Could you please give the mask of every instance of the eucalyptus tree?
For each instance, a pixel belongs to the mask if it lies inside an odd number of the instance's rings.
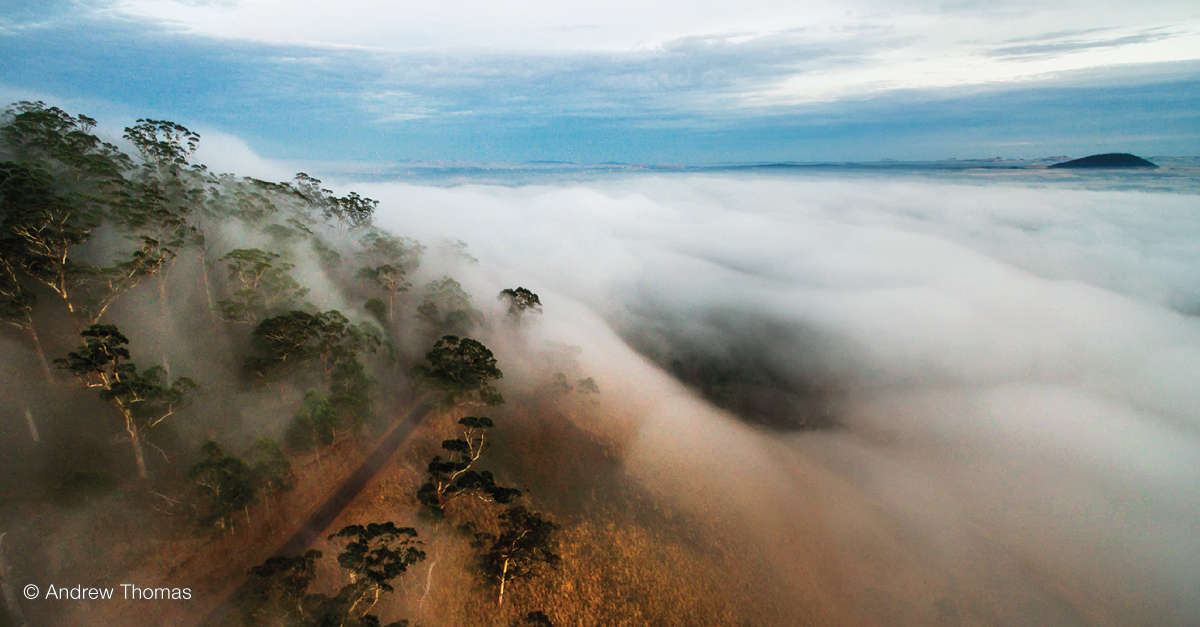
[[[461,402],[491,406],[503,404],[504,400],[499,391],[493,387],[492,382],[503,377],[493,353],[481,343],[470,338],[447,335],[440,338],[426,355],[426,363],[415,367],[411,373],[418,379],[418,387],[440,394],[443,407],[452,407]]]
[[[541,314],[541,303],[538,295],[523,287],[518,287],[514,289],[503,289],[497,297],[508,304],[507,316],[518,321],[527,313]]]
[[[160,208],[157,195],[140,193],[142,189],[121,175],[132,166],[127,157],[89,132],[95,121],[85,116],[73,117],[59,109],[39,103],[20,103],[8,111],[13,120],[0,129],[0,137],[24,163],[6,163],[2,169],[6,237],[11,233],[21,240],[20,253],[14,256],[24,275],[56,292],[70,312],[86,323],[97,323],[113,301],[164,268],[174,257],[174,247],[181,243],[188,228],[178,213]],[[106,266],[83,263],[77,260],[77,249],[93,239],[93,231],[108,219],[129,231],[140,244],[127,258]],[[13,254],[14,247],[6,244],[6,253]]]
[[[548,569],[560,567],[561,558],[557,553],[557,532],[560,527],[540,514],[530,511],[523,506],[512,506],[499,516],[499,533],[477,532],[472,545],[477,551],[477,562],[482,574],[498,586],[497,605],[502,607],[506,586],[510,581],[533,578],[541,575]]]
[[[48,106],[43,102],[20,101],[5,110],[5,123],[0,126],[0,141],[21,161],[33,161],[45,164],[74,192],[102,192],[122,182],[122,173],[133,167],[132,161],[114,145],[101,139],[92,133],[97,121],[85,115],[72,116],[58,107]]]
[[[143,450],[144,432],[158,425],[191,402],[197,389],[196,383],[185,376],[168,383],[164,368],[157,366],[140,371],[132,361],[128,348],[129,340],[115,325],[93,324],[80,333],[85,341],[76,351],[69,353],[67,357],[54,360],[55,365],[77,376],[85,387],[98,389],[102,400],[109,402],[120,412],[134,452],[139,476],[144,480],[149,477]]]
[[[206,503],[206,511],[199,519],[200,525],[232,529],[234,516],[240,511],[245,511],[257,501],[258,495],[257,478],[253,468],[238,457],[226,455],[215,441],[209,439],[201,447],[201,459],[189,469],[188,476],[196,485],[201,497]]]
[[[275,376],[294,371],[297,367],[313,363],[319,365],[322,376],[328,380],[338,372],[340,366],[356,361],[361,353],[377,351],[382,342],[372,325],[355,325],[337,310],[315,313],[294,310],[262,321],[253,331],[253,344],[258,354],[248,357],[244,364],[248,375],[259,377]]]
[[[323,557],[322,551],[310,550],[299,556],[277,556],[250,570],[253,586],[239,601],[245,614],[245,624],[261,626],[314,627],[382,627],[382,622],[372,612],[384,593],[394,592],[394,582],[413,566],[426,558],[415,529],[387,522],[347,526],[327,538],[341,547],[336,559],[351,581],[332,595],[310,591],[318,576],[317,562]],[[408,621],[391,622],[385,627],[405,627]]]
[[[394,236],[381,230],[372,230],[360,240],[361,248],[357,256],[365,263],[358,272],[358,277],[382,291],[387,297],[386,319],[391,325],[395,323],[396,296],[407,291],[413,286],[407,279],[419,266],[424,247],[414,240]]]
[[[332,191],[323,187],[320,180],[301,172],[296,175],[290,187],[295,193],[312,207],[320,212],[323,218],[333,223],[339,228],[348,227],[352,229],[366,227],[371,223],[378,201],[363,197],[353,191],[344,197],[336,197]]]
[[[290,274],[294,264],[279,261],[281,255],[257,249],[235,249],[220,259],[227,265],[231,296],[217,302],[224,318],[230,322],[252,324],[256,323],[269,313],[294,307],[308,294],[309,290],[302,287]]]
[[[448,276],[427,283],[422,289],[422,303],[418,306],[416,315],[432,335],[461,335],[472,332],[476,328],[482,325],[484,321],[483,314],[473,307],[469,296],[457,281]]]
[[[465,496],[506,505],[522,495],[521,490],[497,485],[491,471],[478,471],[473,468],[485,449],[487,430],[495,426],[488,417],[463,417],[458,423],[464,428],[461,438],[443,440],[442,447],[447,453],[447,457],[435,456],[428,466],[428,480],[418,489],[417,496],[419,502],[438,520],[445,516],[445,507],[454,500]]]
[[[4,161],[0,165],[0,318],[4,323],[27,333],[34,346],[47,379],[53,379],[33,315],[37,301],[36,294],[26,283],[26,270],[31,264],[26,240],[20,237],[14,229],[25,219],[24,213],[30,210],[30,204],[38,201],[44,190],[37,172],[19,164]]]

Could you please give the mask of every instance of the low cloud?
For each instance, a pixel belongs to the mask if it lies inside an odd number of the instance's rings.
[[[854,180],[711,177],[688,175],[534,187],[467,186],[445,189],[389,184],[359,186],[384,201],[378,220],[400,232],[426,238],[441,233],[464,239],[482,263],[471,285],[477,294],[520,283],[543,295],[546,338],[582,347],[580,368],[594,374],[614,415],[638,415],[641,432],[625,466],[654,492],[774,549],[764,558],[784,578],[815,577],[799,596],[809,599],[835,578],[843,592],[819,602],[844,603],[871,620],[930,624],[951,615],[968,622],[991,616],[1003,622],[1186,624],[1200,615],[1196,600],[1200,546],[1193,523],[1200,504],[1200,321],[1190,313],[1200,289],[1200,229],[1191,195],[966,185],[874,178]],[[774,421],[716,408],[693,380],[685,387],[671,378],[673,356],[755,375],[757,387],[781,393]],[[797,431],[802,415],[815,394],[834,427]]]

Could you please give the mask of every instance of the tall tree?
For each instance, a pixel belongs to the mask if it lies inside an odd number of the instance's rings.
[[[101,399],[114,405],[121,414],[134,451],[139,477],[148,479],[149,475],[143,450],[144,431],[156,426],[192,401],[197,387],[196,383],[187,377],[181,377],[168,384],[163,367],[157,366],[139,372],[126,347],[130,342],[115,325],[93,324],[80,333],[85,343],[65,358],[54,359],[56,366],[74,373],[86,387],[99,389]]]
[[[200,135],[176,123],[162,120],[138,119],[134,126],[126,128],[123,137],[137,149],[146,165],[161,171],[185,167],[190,157],[198,147]]]
[[[500,392],[492,386],[492,382],[503,377],[492,352],[481,343],[470,338],[447,335],[440,338],[426,355],[426,363],[413,368],[413,375],[417,377],[419,387],[438,393],[444,406],[450,407],[461,401],[491,406],[503,404],[504,400]]]
[[[464,417],[458,421],[464,428],[462,438],[443,440],[442,447],[447,453],[446,460],[437,455],[428,465],[428,480],[418,489],[417,498],[435,518],[441,519],[445,514],[444,508],[451,502],[463,496],[470,496],[484,501],[505,504],[510,503],[522,494],[521,490],[497,485],[491,471],[474,471],[473,466],[481,456],[486,443],[486,431],[494,426],[488,417]]]
[[[417,317],[433,335],[465,335],[484,323],[483,314],[473,307],[469,296],[457,281],[449,277],[443,277],[426,284],[422,289],[422,302],[417,309]]]
[[[478,550],[477,560],[483,574],[498,585],[498,605],[502,606],[507,582],[519,579],[526,579],[540,576],[546,568],[557,568],[561,562],[561,557],[555,553],[557,541],[556,536],[559,526],[522,506],[512,506],[499,516],[500,534],[476,533],[472,546]]]
[[[258,499],[258,480],[253,468],[237,457],[225,454],[215,441],[208,440],[201,447],[201,460],[192,466],[187,476],[195,482],[202,497],[207,502],[207,512],[198,520],[202,526],[216,526],[222,528],[232,528],[234,514],[246,510]]]
[[[507,302],[508,306],[507,315],[511,318],[518,321],[527,313],[541,314],[541,303],[538,295],[523,287],[518,287],[515,289],[505,289],[500,292],[499,299]]]
[[[219,301],[218,305],[225,319],[232,322],[254,324],[271,312],[296,306],[307,295],[309,290],[300,286],[290,274],[294,264],[279,262],[280,255],[258,249],[235,249],[220,259],[227,264],[232,293],[230,298]]]
[[[58,107],[48,106],[43,102],[21,101],[6,109],[7,123],[0,127],[0,140],[12,150],[20,161],[36,161],[49,165],[56,175],[61,174],[65,183],[69,183],[73,192],[101,192],[123,182],[122,173],[133,167],[131,160],[114,145],[103,141],[92,133],[97,121],[85,115],[72,116]]]
[[[336,309],[315,314],[296,310],[261,321],[252,334],[257,354],[247,358],[245,362],[246,374],[257,377],[266,377],[288,373],[305,364],[318,363],[324,378],[328,380],[339,372],[339,367],[356,361],[360,352],[375,352],[382,342],[372,325],[354,325]]]
[[[255,579],[253,587],[238,601],[245,613],[246,625],[292,627],[382,627],[378,617],[370,613],[383,594],[394,590],[393,582],[426,557],[415,529],[388,522],[346,526],[327,539],[342,546],[336,560],[351,580],[333,596],[309,591],[317,576],[317,560],[322,557],[321,551],[311,550],[299,556],[270,558],[263,564],[250,570]],[[391,622],[385,627],[407,627],[408,621]]]

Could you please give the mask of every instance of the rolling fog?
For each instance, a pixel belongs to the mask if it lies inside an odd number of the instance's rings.
[[[1200,222],[1195,195],[1035,188],[1009,183],[959,185],[899,178],[821,179],[680,175],[526,187],[357,184],[363,194],[382,200],[377,224],[431,243],[444,235],[464,240],[481,263],[460,278],[475,298],[518,283],[540,294],[546,311],[536,331],[544,340],[579,346],[581,369],[594,375],[613,414],[634,417],[639,431],[625,468],[652,492],[692,510],[719,529],[749,540],[780,589],[808,616],[840,624],[1193,624],[1200,616],[1200,263]],[[714,364],[739,374],[743,403],[725,410],[705,400],[696,380],[681,384],[670,372],[678,375]],[[499,352],[509,374],[537,367],[516,364]]]

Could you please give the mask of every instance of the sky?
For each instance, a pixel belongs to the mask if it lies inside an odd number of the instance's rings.
[[[376,163],[404,161],[507,162],[542,161],[705,164],[806,161],[928,160],[950,158],[1030,158],[1118,151],[1144,155],[1196,155],[1200,140],[1200,4],[1190,0],[1148,2],[924,0],[751,0],[735,3],[644,0],[483,2],[474,0],[422,3],[370,0],[0,0],[0,96],[9,101],[36,99],[100,119],[102,129],[115,134],[137,118],[171,119],[210,137],[224,138],[265,159]]]

